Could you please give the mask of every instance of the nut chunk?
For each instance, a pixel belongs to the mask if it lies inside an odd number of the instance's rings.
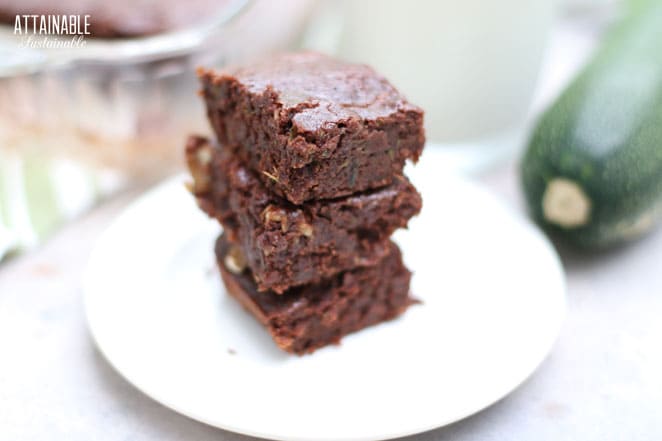
[[[202,92],[211,124],[221,144],[230,148],[253,170],[265,186],[296,205],[308,200],[335,198],[387,185],[402,171],[406,159],[417,160],[424,145],[423,114],[421,109],[409,103],[388,81],[367,66],[340,62],[316,52],[283,55],[258,64],[219,71],[200,69],[198,73],[202,83]]]

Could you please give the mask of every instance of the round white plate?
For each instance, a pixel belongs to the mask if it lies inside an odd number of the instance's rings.
[[[462,179],[438,173],[434,152],[429,152],[409,174],[424,196],[424,212],[394,237],[402,248],[407,265],[413,270],[412,293],[423,301],[398,319],[346,337],[340,346],[327,347],[303,358],[280,352],[260,325],[225,293],[216,272],[212,249],[220,227],[199,212],[179,177],[163,184],[136,201],[103,235],[92,255],[83,283],[88,324],[99,349],[120,374],[149,396],[183,414],[223,429],[266,438],[294,440],[352,440],[393,438],[442,426],[477,412],[508,394],[532,373],[548,353],[559,332],[565,307],[564,279],[559,260],[547,240],[525,220],[511,213],[485,190]]]

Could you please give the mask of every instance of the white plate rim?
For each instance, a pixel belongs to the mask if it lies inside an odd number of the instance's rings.
[[[96,347],[113,369],[134,387],[149,397],[169,408],[192,419],[214,427],[240,434],[264,439],[309,441],[310,437],[281,436],[235,425],[229,422],[220,423],[192,413],[177,403],[171,402],[158,391],[143,387],[141,381],[116,364],[114,355],[108,352],[91,314],[90,293],[95,283],[91,278],[93,274],[92,268],[100,249],[96,245],[91,254],[82,279],[83,303],[86,323]],[[398,432],[381,433],[376,436],[354,437],[342,438],[357,440],[385,440],[418,434],[449,425],[482,411],[503,399],[529,379],[537,370],[549,355],[560,334],[567,306],[566,295],[566,282],[562,264],[551,242],[530,221],[524,221],[533,230],[554,260],[555,267],[553,271],[558,273],[564,294],[557,300],[561,301],[557,327],[553,331],[554,338],[540,351],[540,355],[527,370],[528,374],[521,377],[491,399],[476,407],[459,412],[455,415],[442,421],[433,422],[416,427],[410,427]],[[152,199],[154,195],[173,185],[181,185],[186,179],[182,174],[164,181],[142,195],[129,205],[102,234],[97,243],[102,243],[108,236],[112,235],[113,227],[125,217],[130,216],[131,210]],[[451,178],[490,198],[495,199],[489,192],[476,183],[457,176]],[[314,439],[321,441],[334,439],[321,436]]]

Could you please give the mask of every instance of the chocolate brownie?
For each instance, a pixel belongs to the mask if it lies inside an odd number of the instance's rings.
[[[395,244],[389,242],[389,253],[375,266],[355,269],[337,275],[323,282],[294,288],[281,295],[258,291],[248,270],[242,270],[237,261],[237,250],[222,235],[216,243],[216,254],[224,283],[228,292],[265,326],[278,346],[285,351],[297,354],[309,353],[323,346],[333,343],[338,343],[343,336],[367,327],[397,317],[416,301],[408,295],[411,274],[403,264],[399,250]]]
[[[191,136],[186,146],[187,160],[194,179],[192,190],[201,208],[211,216],[219,219],[227,233],[228,240],[239,245],[260,291],[270,290],[281,294],[290,287],[317,282],[350,268],[373,265],[390,250],[388,238],[395,229],[406,226],[409,219],[421,210],[421,197],[405,177],[399,176],[388,186],[342,198],[320,201],[312,201],[296,206],[270,192],[255,175],[230,150],[211,143],[204,138]]]
[[[387,185],[402,171],[406,159],[417,160],[424,146],[423,111],[411,104],[384,78],[367,66],[342,62],[318,53],[306,52],[283,55],[251,65],[226,69],[222,71],[199,69],[202,91],[211,124],[221,144],[233,149],[240,158],[259,174],[260,179],[271,189],[297,205],[308,200],[335,198]]]
[[[184,2],[177,0],[147,1],[125,0],[57,0],[0,0],[0,22],[14,26],[16,15],[90,15],[89,30],[93,37],[106,38],[114,38],[144,36],[192,26],[221,11],[228,6],[228,0],[188,0]]]

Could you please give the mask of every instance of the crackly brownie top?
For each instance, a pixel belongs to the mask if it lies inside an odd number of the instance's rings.
[[[301,52],[284,54],[249,65],[225,69],[218,76],[209,71],[215,83],[227,80],[236,80],[249,92],[255,94],[274,92],[283,109],[297,111],[292,120],[299,130],[314,131],[329,123],[335,123],[355,117],[366,120],[389,116],[399,111],[411,111],[422,113],[421,109],[411,104],[383,77],[366,65],[343,62],[322,54],[313,52]]]

